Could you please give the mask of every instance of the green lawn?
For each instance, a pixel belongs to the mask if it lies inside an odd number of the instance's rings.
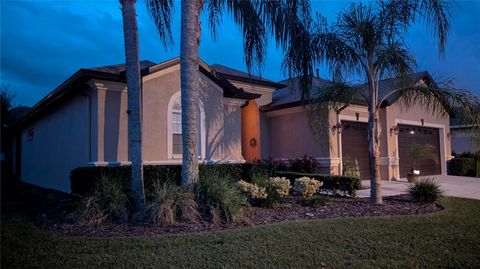
[[[347,267],[364,268],[480,268],[480,201],[451,198],[445,198],[441,201],[447,209],[440,213],[418,216],[321,220],[287,222],[279,224],[204,234],[167,236],[96,238],[69,237],[49,234],[38,229],[23,219],[2,219],[1,262],[2,268],[36,267],[53,268],[122,267],[130,268],[139,267],[161,268],[170,267],[223,267],[227,268],[252,267],[289,268],[287,267],[342,268]]]

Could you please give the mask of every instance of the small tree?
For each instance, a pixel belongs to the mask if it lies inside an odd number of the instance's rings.
[[[413,164],[412,171],[417,169],[416,168],[416,162],[422,159],[430,159],[436,161],[434,162],[438,162],[437,158],[434,157],[435,152],[435,148],[432,145],[428,144],[423,144],[413,143],[407,147],[406,151],[408,156],[413,160]]]

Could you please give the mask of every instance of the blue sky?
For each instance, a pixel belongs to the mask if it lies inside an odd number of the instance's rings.
[[[80,68],[100,66],[124,62],[124,55],[121,14],[119,1],[2,1],[0,5],[1,13],[1,46],[0,81],[2,85],[10,85],[10,89],[16,92],[18,104],[33,105]],[[453,78],[456,87],[470,90],[480,94],[480,29],[480,1],[456,1],[451,32],[446,48],[446,55],[443,59],[439,57],[436,45],[423,25],[415,26],[410,32],[408,43],[410,49],[417,59],[418,70],[428,70],[435,79],[442,80]],[[208,64],[218,63],[242,70],[246,70],[243,58],[243,51],[240,31],[229,16],[225,16],[218,30],[217,40],[213,40],[205,24],[201,38],[200,55]],[[155,27],[147,12],[143,0],[138,0],[137,7],[141,58],[159,62],[178,56],[179,51],[180,11],[180,2],[176,2],[175,15],[173,28],[174,44],[168,48],[164,48],[158,37]],[[285,78],[280,69],[283,55],[281,50],[277,49],[274,43],[270,42],[265,66],[261,75],[269,79],[278,80]],[[323,14],[331,21],[335,19],[337,13],[350,4],[349,1],[312,1],[312,9]],[[322,67],[321,75],[328,78],[328,71]]]

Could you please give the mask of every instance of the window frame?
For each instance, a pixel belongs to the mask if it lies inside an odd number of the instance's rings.
[[[181,105],[181,95],[180,91],[172,95],[169,101],[167,109],[167,159],[181,159],[183,154],[173,154],[173,134],[181,134],[181,132],[173,131],[173,113],[182,113],[181,109],[174,109],[174,104],[178,101]],[[200,99],[199,106],[199,117],[200,123],[199,129],[200,135],[199,139],[200,147],[200,152],[199,159],[205,159],[206,147],[206,142],[205,119],[205,115],[204,104]]]

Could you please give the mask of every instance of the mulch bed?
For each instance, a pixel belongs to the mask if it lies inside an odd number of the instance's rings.
[[[436,204],[419,204],[409,201],[406,195],[392,197],[384,198],[384,205],[374,205],[369,203],[368,199],[331,198],[329,203],[325,206],[313,207],[303,207],[295,203],[295,200],[291,200],[286,203],[277,206],[273,208],[267,208],[249,207],[244,210],[245,220],[236,224],[224,225],[215,225],[210,222],[202,221],[195,223],[184,223],[169,227],[160,227],[150,224],[134,224],[136,223],[122,224],[80,225],[76,223],[61,221],[57,218],[50,218],[46,217],[40,218],[36,225],[51,232],[76,236],[97,236],[101,237],[114,236],[131,236],[197,233],[267,224],[276,223],[291,220],[340,218],[353,217],[409,215],[431,213],[443,210],[443,206]]]

